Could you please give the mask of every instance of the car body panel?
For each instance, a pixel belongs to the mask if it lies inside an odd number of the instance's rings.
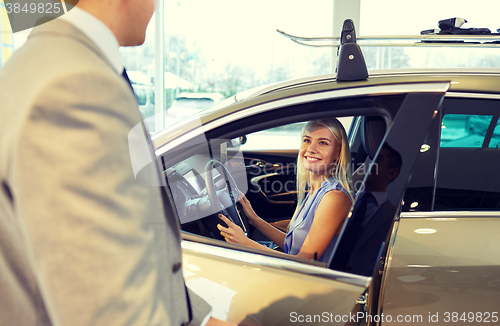
[[[475,313],[498,312],[498,300],[500,296],[500,241],[497,234],[500,229],[500,218],[496,212],[433,212],[429,213],[404,213],[400,220],[385,287],[385,299],[383,305],[384,314],[396,315],[400,314],[423,315],[422,325],[432,325],[436,323],[429,320],[429,316],[438,314],[439,322],[443,323],[448,313],[456,312],[460,315],[471,312]],[[479,323],[477,319],[472,320]]]
[[[287,260],[196,243],[183,240],[183,268],[187,286],[210,303],[214,310],[212,316],[240,324],[244,319],[246,325],[289,325],[294,312],[298,315],[313,314],[321,315],[326,312],[335,316],[349,315],[357,299],[367,286],[370,278],[361,277]]]

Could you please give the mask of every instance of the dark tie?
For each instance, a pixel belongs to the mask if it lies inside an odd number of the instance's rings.
[[[361,225],[366,218],[368,200],[369,201],[375,198],[371,192],[365,192],[361,197],[359,203],[359,205],[357,205],[357,209],[353,211],[353,215],[354,219],[349,222],[352,222],[350,228],[352,228],[356,233],[356,238],[359,233],[359,231],[361,227]]]
[[[369,192],[365,192],[357,202],[352,212],[353,213],[347,224],[347,225],[340,241],[333,260],[330,267],[336,270],[345,271],[348,262],[351,254],[358,239],[361,229],[361,225],[366,218],[367,203],[369,199],[375,197]]]
[[[132,91],[135,95],[135,93],[130,80],[127,73],[125,68],[124,67],[122,74],[123,77],[129,85]]]

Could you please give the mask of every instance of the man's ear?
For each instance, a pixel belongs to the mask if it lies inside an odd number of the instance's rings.
[[[400,173],[399,169],[395,168],[391,168],[389,173],[388,176],[391,180],[392,180],[396,179],[399,175]]]

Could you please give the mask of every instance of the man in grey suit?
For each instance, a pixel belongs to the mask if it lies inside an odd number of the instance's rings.
[[[129,152],[129,132],[142,123],[134,95],[122,74],[123,64],[118,50],[119,46],[132,46],[144,43],[146,28],[154,11],[155,0],[80,0],[77,7],[62,17],[34,28],[25,45],[19,49],[0,71],[0,324],[29,326],[64,325],[204,325],[209,318],[211,309],[203,300],[186,290],[182,274],[179,227],[168,197],[162,188],[144,185],[136,180]],[[159,178],[158,169],[147,171],[150,178]],[[226,324],[210,317],[208,324]],[[144,128],[141,135],[144,144],[148,144]],[[145,153],[153,156],[150,146]]]

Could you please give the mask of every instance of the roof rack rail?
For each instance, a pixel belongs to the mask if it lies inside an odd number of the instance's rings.
[[[358,37],[357,39],[362,46],[388,46],[411,47],[415,46],[436,47],[484,47],[489,48],[500,47],[500,28],[498,33],[491,33],[489,29],[481,28],[461,28],[462,24],[468,22],[464,19],[457,17],[439,21],[439,29],[425,30],[420,33],[423,35],[398,35],[376,36],[368,36]],[[305,37],[292,35],[278,29],[277,32],[297,43],[302,45],[314,47],[340,47],[340,37]]]

